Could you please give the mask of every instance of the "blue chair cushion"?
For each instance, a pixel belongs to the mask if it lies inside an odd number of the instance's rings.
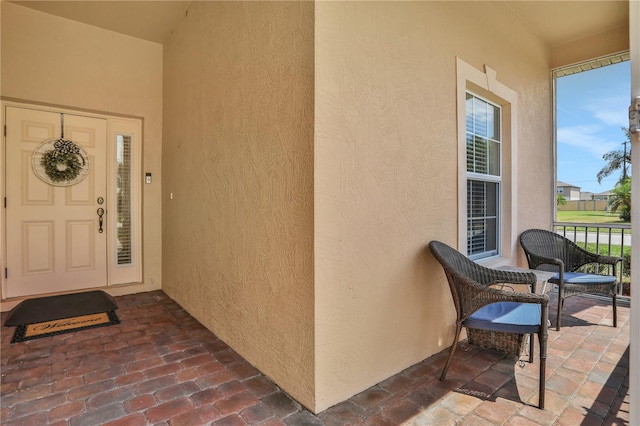
[[[466,327],[520,334],[538,333],[541,322],[541,305],[531,303],[509,302],[497,302],[485,306],[478,310],[462,323]]]
[[[564,272],[564,283],[571,284],[594,284],[613,283],[617,280],[615,276],[590,274],[574,272]],[[548,280],[551,282],[557,284],[559,283],[559,274],[558,274]]]

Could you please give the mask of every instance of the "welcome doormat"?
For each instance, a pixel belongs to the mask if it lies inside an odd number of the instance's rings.
[[[33,339],[97,327],[101,327],[120,323],[114,311],[119,307],[113,297],[102,291],[91,291],[87,292],[30,299],[23,301],[11,310],[6,319],[4,325],[16,327],[11,343],[20,342]]]

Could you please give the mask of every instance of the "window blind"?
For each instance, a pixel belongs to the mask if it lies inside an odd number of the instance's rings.
[[[124,135],[118,135],[116,143],[116,162],[117,166],[116,177],[116,210],[117,219],[116,223],[117,241],[117,252],[116,259],[117,265],[132,264],[132,251],[131,192],[132,164],[131,151],[132,137]]]
[[[470,93],[466,93],[466,145],[467,181],[467,254],[473,258],[478,258],[498,254],[499,195],[501,172],[501,114],[500,107],[492,104]]]

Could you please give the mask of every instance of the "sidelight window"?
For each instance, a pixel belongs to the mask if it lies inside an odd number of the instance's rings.
[[[117,265],[126,265],[132,263],[132,192],[131,183],[132,169],[131,146],[132,140],[131,136],[118,134],[116,137],[116,174],[115,178],[116,198],[116,261]]]

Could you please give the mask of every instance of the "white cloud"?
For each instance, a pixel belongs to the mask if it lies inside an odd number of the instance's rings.
[[[628,127],[628,98],[625,96],[611,96],[609,97],[601,97],[592,103],[585,105],[585,109],[591,112],[595,118],[599,120],[608,126],[614,126],[617,128],[624,127]],[[622,132],[619,133],[623,136]]]
[[[558,144],[564,144],[577,149],[576,154],[591,154],[601,159],[604,154],[612,150],[619,148],[620,143],[616,141],[612,141],[607,138],[600,136],[599,132],[604,128],[599,125],[578,125],[559,128],[557,131],[557,138]]]

